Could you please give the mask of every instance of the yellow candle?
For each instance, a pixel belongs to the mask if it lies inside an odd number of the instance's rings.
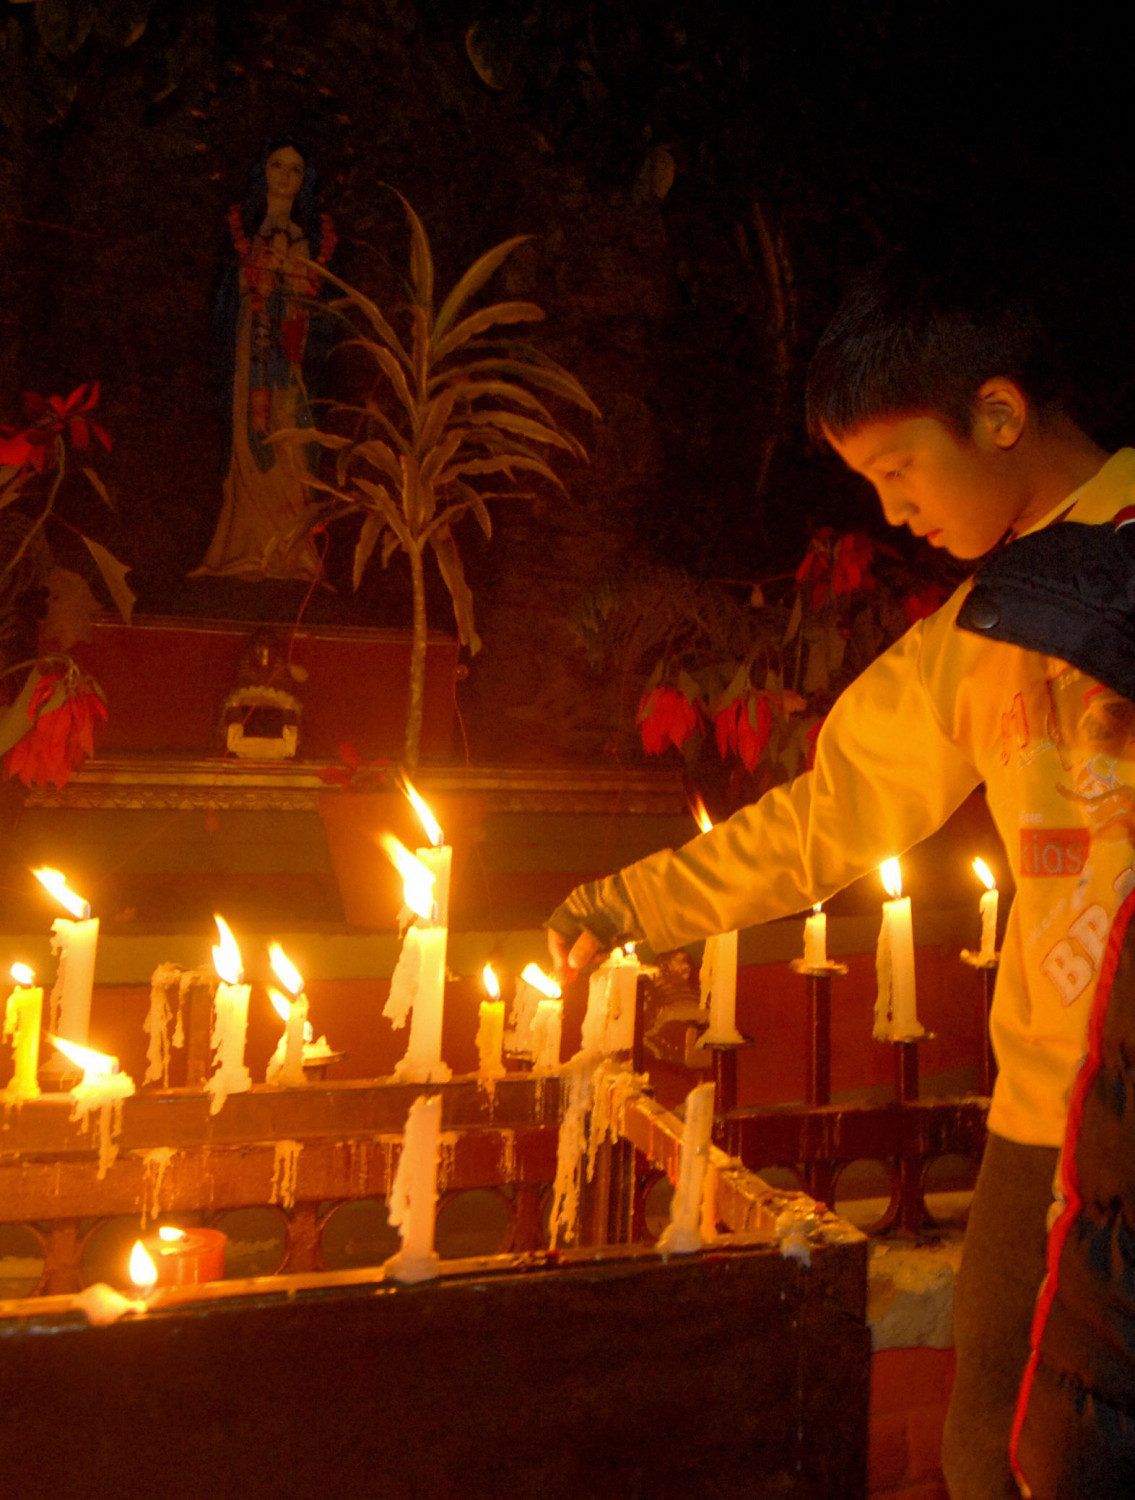
[[[490,965],[486,964],[483,973],[485,987],[491,997],[480,1002],[476,1043],[478,1051],[478,1073],[483,1079],[494,1079],[505,1075],[502,1059],[502,1051],[504,1020],[504,1003],[495,974]]]
[[[14,963],[11,972],[16,984],[7,999],[3,1032],[4,1038],[12,1038],[14,1054],[14,1073],[3,1095],[9,1101],[16,1102],[39,1097],[41,1091],[37,1080],[43,996],[43,989],[34,985],[34,973],[24,965]]]
[[[827,966],[826,940],[826,916],[818,902],[813,908],[813,914],[806,918],[804,930],[804,965],[809,968],[823,968]]]
[[[875,1010],[874,1037],[886,1040],[910,1040],[925,1034],[917,1018],[911,905],[910,898],[901,896],[901,875],[897,860],[888,860],[881,871],[887,891],[894,899],[884,903],[877,952],[878,991]]]

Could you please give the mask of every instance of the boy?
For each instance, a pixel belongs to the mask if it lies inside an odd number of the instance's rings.
[[[927,837],[982,782],[1018,886],[1006,933],[990,1022],[1000,1070],[989,1114],[989,1139],[972,1208],[955,1301],[957,1375],[944,1444],[944,1465],[953,1500],[991,1500],[1018,1495],[1007,1452],[1015,1399],[1027,1358],[1029,1324],[1044,1270],[1045,1229],[1071,1081],[1084,1049],[1086,1020],[1111,920],[1135,877],[1135,733],[1127,701],[1064,659],[1020,643],[1044,645],[1043,618],[1027,599],[1023,634],[1014,597],[1006,600],[1012,627],[999,639],[999,603],[966,584],[932,618],[918,623],[855,681],[835,705],[818,739],[815,768],[675,851],[664,850],[571,895],[549,920],[549,945],[560,978],[570,979],[618,938],[646,938],[656,951],[803,910]],[[893,262],[851,295],[821,340],[808,377],[808,426],[875,487],[887,519],[963,559],[977,559],[1006,542],[1059,525],[1119,546],[1113,526],[1135,502],[1135,450],[1108,457],[1065,411],[1057,357],[1029,308],[987,283],[976,290]]]

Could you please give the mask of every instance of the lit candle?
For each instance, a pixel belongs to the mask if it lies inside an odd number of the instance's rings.
[[[99,920],[91,917],[89,904],[68,889],[64,876],[57,870],[43,868],[34,872],[38,880],[76,919],[58,918],[52,923],[51,949],[59,958],[57,974],[50,998],[50,1025],[54,1032],[81,1046],[87,1043],[99,927]]]
[[[34,986],[34,972],[24,964],[12,964],[11,973],[16,983],[6,1002],[3,1036],[12,1039],[14,1073],[2,1096],[8,1102],[19,1102],[39,1097],[38,1066],[43,995],[42,988]]]
[[[214,966],[220,980],[214,997],[211,1042],[215,1071],[205,1084],[211,1096],[210,1113],[219,1112],[229,1094],[249,1090],[253,1082],[244,1061],[250,986],[241,982],[243,977],[239,950],[230,929],[219,915],[215,915],[220,941],[212,950]]]
[[[388,1222],[402,1233],[400,1250],[387,1262],[387,1270],[394,1280],[407,1283],[430,1279],[439,1273],[439,1259],[434,1249],[436,1186],[440,1141],[441,1095],[420,1096],[411,1106],[405,1128],[403,1142],[388,1201]]]
[[[515,987],[512,1012],[513,1026],[506,1040],[509,1052],[524,1057],[534,1057],[536,1052],[536,1020],[542,1000],[556,1000],[561,993],[558,985],[534,963],[528,963],[522,972]]]
[[[827,967],[826,938],[826,915],[822,910],[820,902],[813,906],[813,914],[805,919],[804,934],[804,963],[806,967],[818,969]]]
[[[82,1070],[82,1080],[71,1089],[72,1106],[71,1119],[82,1121],[85,1128],[89,1128],[89,1114],[92,1109],[99,1109],[99,1152],[98,1179],[102,1180],[117,1154],[117,1138],[121,1128],[123,1100],[135,1093],[134,1079],[120,1071],[117,1057],[99,1053],[48,1033],[46,1038],[65,1056]]]
[[[916,1014],[915,968],[910,897],[902,897],[901,874],[897,858],[883,863],[881,874],[887,892],[893,899],[883,903],[882,920],[877,949],[877,968],[878,990],[874,1019],[874,1037],[881,1040],[910,1040],[925,1034]]]
[[[285,1031],[268,1067],[266,1081],[288,1087],[303,1085],[305,1081],[303,1069],[305,1040],[308,1029],[308,1001],[303,989],[303,977],[286,956],[278,943],[271,943],[269,949],[270,964],[288,994],[287,1000],[276,989],[269,992],[272,1003],[285,1022]]]
[[[700,1040],[703,1045],[738,1045],[745,1041],[737,1029],[735,1019],[738,958],[738,933],[733,931],[706,938],[700,975],[700,988],[703,1007],[709,1006],[709,1026]],[[703,833],[711,831],[713,823],[703,802],[698,798],[693,809],[695,819]]]
[[[533,1065],[535,1071],[553,1071],[559,1068],[563,1011],[563,1000],[555,998],[542,998],[538,1004],[532,1027]]]
[[[677,1179],[670,1212],[670,1221],[656,1245],[662,1253],[691,1253],[702,1247],[703,1198],[713,1120],[715,1087],[712,1081],[694,1088],[687,1097]]]
[[[224,1279],[226,1236],[221,1231],[207,1228],[182,1229],[174,1226],[161,1226],[156,1233],[135,1241],[129,1264],[131,1279],[140,1290],[159,1286],[196,1285]]]
[[[998,911],[998,891],[993,874],[983,860],[976,857],[973,861],[973,868],[986,887],[980,899],[981,935],[980,951],[977,957],[977,963],[981,965],[992,965],[996,959],[996,934]]]
[[[505,1075],[502,1059],[504,1005],[499,985],[491,965],[485,964],[483,972],[483,982],[490,998],[480,1001],[476,1039],[478,1054],[478,1072],[480,1077],[491,1080]]]
[[[397,1029],[405,1024],[406,1014],[411,1013],[411,1028],[406,1053],[393,1070],[395,1079],[413,1082],[446,1081],[452,1072],[440,1059],[446,964],[447,928],[438,922],[435,895],[437,875],[421,858],[409,852],[393,834],[382,834],[381,844],[402,876],[404,904],[417,915],[414,924],[407,928],[391,983],[390,993],[383,1012]]]
[[[599,967],[592,972],[589,981],[588,1002],[582,1027],[581,1051],[585,1053],[602,1053],[625,1052],[633,1050],[637,987],[643,968],[637,958],[634,944],[627,944],[623,948],[613,950]]]

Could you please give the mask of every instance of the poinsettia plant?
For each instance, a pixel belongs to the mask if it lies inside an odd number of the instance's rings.
[[[655,756],[677,749],[691,768],[715,753],[728,770],[733,801],[748,800],[812,764],[818,730],[836,696],[873,658],[918,619],[935,611],[956,581],[943,565],[940,577],[912,568],[896,551],[861,531],[841,532],[827,527],[816,530],[796,571],[757,581],[700,581],[667,569],[640,575],[595,601],[581,628],[595,666],[619,670],[637,698],[636,723],[644,750]]]
[[[107,715],[100,688],[66,655],[58,654],[7,664],[14,645],[28,628],[28,601],[44,591],[55,562],[46,536],[73,454],[86,455],[96,444],[109,451],[112,440],[93,414],[101,395],[98,382],[80,384],[67,396],[24,395],[24,422],[0,425],[0,748],[6,774],[31,785],[64,785],[93,747],[94,725]],[[68,523],[84,542],[124,618],[129,619],[133,596],[125,583],[126,569],[108,550]],[[80,462],[81,473],[109,507],[111,499],[95,470]]]

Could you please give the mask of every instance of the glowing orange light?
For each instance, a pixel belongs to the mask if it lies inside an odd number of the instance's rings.
[[[900,866],[897,858],[893,858],[884,862],[880,869],[880,874],[887,894],[896,899],[902,897],[902,883]]]
[[[977,856],[972,862],[972,866],[975,872],[984,884],[987,890],[992,890],[996,888],[995,878],[984,861]]]
[[[68,1058],[82,1068],[85,1074],[92,1074],[100,1076],[111,1076],[119,1072],[118,1058],[102,1054],[64,1039],[45,1033],[48,1040]]]
[[[215,917],[220,941],[212,950],[215,969],[222,981],[231,985],[240,984],[242,977],[242,969],[241,956],[233,934],[222,918],[215,913]]]
[[[90,915],[90,906],[83,899],[68,889],[65,877],[60,871],[44,867],[32,872],[43,886],[77,919],[86,920]]]
[[[536,964],[530,963],[524,969],[521,976],[523,980],[548,998],[552,999],[559,998],[562,992],[559,986],[551,979],[542,972]]]
[[[35,974],[31,968],[21,963],[14,963],[10,970],[11,975],[18,985],[26,987],[34,984]]]
[[[174,1226],[161,1226],[158,1231],[159,1238],[163,1241],[173,1243],[186,1239],[185,1231]]]
[[[281,1019],[286,1022],[290,1019],[291,1005],[287,997],[273,987],[269,987],[268,991],[270,1000],[275,1010]]]
[[[822,910],[822,902],[815,902],[812,909],[815,915],[819,915]]]
[[[272,943],[269,947],[270,962],[273,970],[287,991],[294,997],[301,994],[304,986],[303,977],[287,957],[278,943]]]
[[[384,832],[380,837],[380,842],[385,853],[398,870],[403,880],[403,897],[406,905],[428,921],[432,916],[434,903],[433,894],[435,879],[433,873],[392,834]]]
[[[405,794],[415,809],[426,833],[427,837],[435,847],[442,847],[444,841],[442,830],[427,805],[410,782],[403,777],[402,784]]]
[[[490,964],[485,964],[483,971],[483,980],[485,989],[492,999],[499,999],[501,994],[500,987],[494,972]]]
[[[130,1278],[137,1287],[152,1287],[156,1281],[158,1273],[156,1265],[145,1249],[141,1241],[136,1241],[132,1250],[129,1261]]]
[[[714,825],[710,816],[700,795],[695,793],[691,800],[690,807],[691,812],[700,829],[703,833],[711,830]]]

